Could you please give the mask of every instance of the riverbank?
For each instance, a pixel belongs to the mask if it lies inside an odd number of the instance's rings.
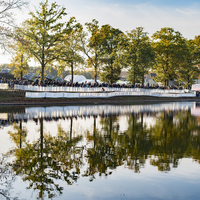
[[[179,97],[175,98],[169,97],[162,97],[140,96],[125,96],[106,98],[56,98],[58,99],[50,98],[43,98],[45,99],[37,98],[32,99],[28,98],[25,98],[25,93],[21,92],[18,92],[10,90],[0,90],[0,106],[34,106],[39,105],[43,106],[64,105],[69,105],[86,104],[84,105],[93,104],[143,104],[152,103],[173,102],[200,102],[200,98],[198,97]]]

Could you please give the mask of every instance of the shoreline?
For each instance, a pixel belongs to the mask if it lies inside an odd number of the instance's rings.
[[[10,106],[19,106],[23,107],[32,106],[59,106],[68,105],[72,106],[73,105],[84,105],[105,104],[120,105],[135,104],[153,104],[157,103],[176,102],[200,102],[200,97],[164,97],[142,96],[118,96],[106,98],[25,98],[25,94],[20,92],[16,92],[12,90],[0,90],[0,105],[1,107]]]
[[[153,104],[157,103],[176,102],[200,102],[200,98],[198,97],[180,97],[176,98],[166,97],[165,98],[159,97],[139,96],[125,96],[121,97],[113,97],[105,99],[106,98],[100,98],[96,99],[92,98],[85,98],[77,99],[79,98],[57,99],[50,98],[40,99],[27,99],[24,97],[20,97],[20,98],[5,100],[5,101],[0,100],[0,106],[26,106],[24,107],[31,106],[46,106],[71,105],[69,106],[76,105],[83,105],[104,104],[111,104],[115,105],[120,104],[118,105],[129,104],[138,104],[136,105],[143,104]]]

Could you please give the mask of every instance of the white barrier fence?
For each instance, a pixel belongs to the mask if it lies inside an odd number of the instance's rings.
[[[15,83],[14,88],[16,90],[32,91],[45,92],[98,92],[102,91],[102,88],[100,87],[89,88],[85,87],[72,87],[62,86],[58,87],[50,86],[45,87],[43,86],[22,85],[16,85]],[[146,91],[144,92],[159,93],[168,93],[177,94],[184,93],[188,93],[191,91],[187,90],[183,90],[167,89],[166,90],[162,89],[152,89],[134,88],[118,88],[104,87],[105,91],[110,92],[141,92]]]
[[[4,90],[7,89],[8,89],[8,83],[0,83],[0,89]]]
[[[106,98],[118,96],[145,96],[164,97],[193,97],[197,96],[195,94],[187,93],[180,94],[160,93],[154,93],[146,91],[144,92],[120,92],[102,93],[67,93],[61,92],[57,93],[49,92],[26,92],[26,98]]]
[[[16,90],[31,91],[35,91],[33,92],[26,92],[26,97],[29,98],[105,98],[117,96],[132,96],[136,95],[141,96],[145,96],[166,97],[194,97],[196,96],[195,92],[192,92],[188,90],[177,90],[171,89],[173,90],[155,89],[131,88],[115,88],[105,87],[104,90],[110,93],[94,93],[97,92],[101,92],[102,88],[100,87],[89,88],[75,87],[57,87],[51,86],[45,87],[41,86],[23,85],[16,85],[15,83],[14,88]],[[6,83],[0,83],[0,89],[8,89],[8,84]],[[66,93],[68,92],[74,92],[72,93]]]

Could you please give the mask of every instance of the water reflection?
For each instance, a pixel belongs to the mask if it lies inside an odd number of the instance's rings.
[[[15,176],[20,176],[28,184],[27,188],[32,189],[37,191],[37,198],[42,199],[49,198],[51,199],[62,194],[64,190],[63,183],[67,185],[72,185],[78,182],[81,178],[86,177],[91,183],[98,177],[109,177],[118,167],[122,166],[136,173],[140,173],[142,169],[148,161],[161,172],[168,172],[173,168],[178,168],[180,160],[184,158],[191,158],[200,164],[200,153],[199,149],[200,145],[199,118],[191,114],[191,109],[195,108],[195,103],[183,104],[175,103],[173,104],[164,104],[160,105],[160,111],[158,105],[129,106],[117,107],[115,114],[113,108],[109,108],[111,113],[105,110],[105,105],[103,110],[93,107],[86,111],[79,107],[77,115],[73,112],[74,108],[62,108],[65,112],[56,111],[54,107],[50,113],[45,107],[45,113],[41,109],[27,108],[26,113],[16,113],[12,115],[13,128],[7,132],[15,146],[7,152],[5,157],[12,156],[12,161],[3,166],[11,166]],[[22,124],[28,122],[28,120],[32,120],[39,125],[39,136],[37,140],[31,141],[27,139],[30,130]],[[90,118],[91,127],[85,130],[81,133],[74,122],[80,121],[84,118]],[[57,123],[57,129],[54,133],[45,131],[45,122],[54,121]],[[64,130],[61,122],[67,123],[68,121],[68,131]],[[126,119],[122,125],[121,118]],[[26,116],[24,122],[21,116]],[[9,197],[8,192],[3,194]],[[124,111],[121,116],[120,110]],[[81,114],[81,112],[89,114]],[[120,128],[125,125],[125,128]],[[34,111],[32,114],[30,110]]]
[[[187,110],[192,108],[193,110],[197,110],[197,103],[190,102],[186,103],[187,102],[184,102],[180,103],[169,103],[163,104],[131,105],[126,105],[122,106],[116,105],[102,105],[80,106],[66,106],[44,107],[29,107],[24,110],[24,111],[7,114],[8,113],[4,113],[0,115],[0,119],[1,124],[6,123],[13,122],[13,119],[17,121],[22,119],[25,121],[30,120],[28,119],[33,119],[37,120],[37,119],[42,117],[46,119],[47,120],[54,120],[69,117],[82,117],[84,118],[90,116],[98,116],[119,115],[123,115],[133,113],[148,113],[164,111],[171,110],[169,111],[182,110]],[[2,120],[1,116],[3,116]]]
[[[17,175],[21,175],[23,177],[23,181],[28,181],[29,183],[28,189],[32,189],[39,191],[38,198],[44,198],[44,194],[47,193],[49,198],[53,198],[56,194],[56,193],[61,194],[63,189],[60,185],[55,182],[58,179],[66,182],[70,185],[77,181],[78,176],[80,172],[80,168],[82,164],[82,160],[80,159],[82,156],[82,148],[76,148],[77,143],[82,139],[82,136],[72,137],[70,133],[66,132],[59,126],[58,127],[57,133],[56,137],[52,137],[49,133],[44,133],[43,121],[45,120],[43,118],[39,118],[40,130],[40,138],[32,143],[31,143],[25,139],[27,132],[22,129],[21,122],[18,128],[15,124],[13,128],[18,130],[14,133],[9,132],[11,139],[16,143],[16,148],[11,150],[16,159],[10,164],[14,167],[13,168]],[[22,141],[24,142],[22,147]]]

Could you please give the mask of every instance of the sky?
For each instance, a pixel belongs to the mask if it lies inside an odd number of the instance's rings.
[[[77,21],[84,25],[84,23],[93,21],[91,19],[96,19],[100,25],[109,24],[114,28],[118,28],[124,32],[129,31],[138,27],[144,27],[144,31],[148,32],[151,38],[152,34],[164,27],[170,27],[179,32],[187,39],[193,39],[196,35],[200,35],[200,25],[199,21],[200,17],[200,0],[72,0],[56,0],[57,4],[65,7],[68,14],[66,17],[66,21],[71,17],[75,17]],[[28,12],[34,10],[39,7],[40,0],[29,0],[29,7],[24,9],[19,12],[15,12],[15,18],[18,24],[29,17]],[[9,63],[10,56],[0,54],[0,63]],[[55,0],[49,0],[49,3],[55,2]]]

